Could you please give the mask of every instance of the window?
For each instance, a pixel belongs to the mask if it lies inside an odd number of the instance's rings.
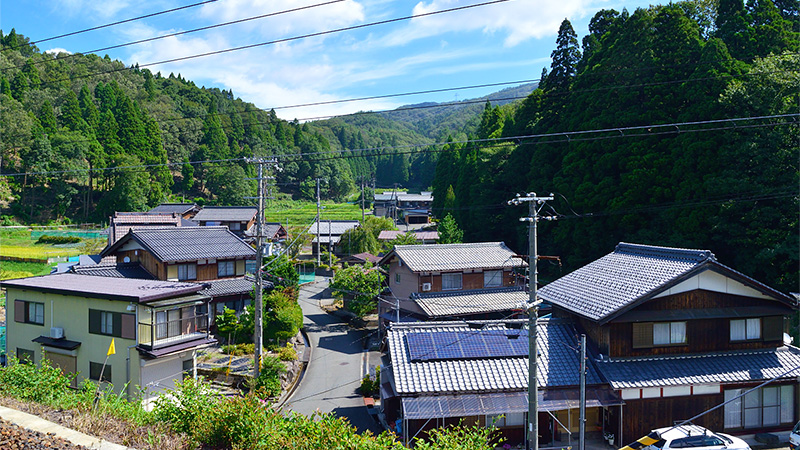
[[[182,264],[178,265],[178,280],[194,280],[197,278],[196,273],[196,264],[192,263],[193,264]]]
[[[703,447],[724,446],[725,444],[720,438],[712,435],[700,435],[698,436],[690,436],[673,440],[670,444],[670,448],[690,448]]]
[[[101,334],[113,335],[114,328],[113,325],[113,313],[109,312],[102,311],[100,314],[101,319],[100,330]]]
[[[229,229],[232,231],[237,231],[241,230],[241,223],[239,222],[231,222],[229,225]]]
[[[486,426],[489,427],[494,426],[499,428],[504,427],[523,426],[525,423],[525,413],[509,413],[501,415],[486,415]]]
[[[20,348],[17,348],[17,358],[19,362],[23,363],[32,364],[34,361],[35,354],[33,350],[29,350]]]
[[[396,273],[395,276],[395,283],[398,284],[401,282],[401,275],[400,273]]]
[[[97,381],[111,382],[112,376],[112,366],[107,364],[106,364],[104,369],[102,363],[90,362],[90,379]],[[102,380],[100,379],[101,375],[102,371]]]
[[[794,385],[785,385],[783,386],[768,386],[749,393],[725,405],[724,414],[724,425],[726,429],[770,427],[794,423]],[[725,400],[728,401],[742,394],[746,389],[725,390]]]
[[[136,318],[135,314],[105,311],[89,309],[89,333],[118,337],[126,339],[136,339]]]
[[[44,303],[33,302],[18,300],[16,300],[14,304],[15,310],[15,321],[18,322],[40,325],[44,325]]]
[[[750,319],[738,319],[730,321],[730,340],[734,341],[757,340],[761,338],[761,318],[752,318]]]
[[[483,271],[484,277],[484,287],[501,287],[503,283],[503,270],[495,270],[493,271]]]
[[[633,323],[632,326],[632,344],[633,348],[650,348],[656,346],[679,345],[685,345],[687,342],[687,322],[662,322],[660,323]]]
[[[190,359],[182,361],[182,369],[183,379],[189,378],[193,378],[194,376],[194,361],[193,359]]]
[[[231,276],[235,275],[235,261],[218,261],[217,263],[218,277],[222,277]]]
[[[166,311],[157,311],[156,314],[156,339],[162,339],[167,337],[167,315]]]
[[[444,273],[441,275],[442,281],[442,290],[457,290],[462,289],[462,273]]]
[[[686,322],[668,322],[666,323],[657,323],[653,324],[653,346],[664,345],[686,344]]]

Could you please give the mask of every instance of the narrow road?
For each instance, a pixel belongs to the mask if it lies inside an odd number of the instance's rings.
[[[376,432],[380,429],[367,411],[361,396],[357,392],[361,382],[362,374],[363,341],[367,332],[353,329],[336,317],[328,314],[319,307],[319,301],[327,298],[328,280],[301,287],[299,295],[299,301],[304,314],[304,323],[312,348],[311,359],[305,374],[293,395],[282,408],[306,415],[316,412],[331,412],[345,418],[361,432],[368,430]]]

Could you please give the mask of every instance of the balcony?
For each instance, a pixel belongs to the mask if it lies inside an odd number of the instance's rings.
[[[168,309],[146,309],[144,313],[140,313],[140,320],[138,324],[139,347],[147,350],[151,350],[208,337],[209,333],[209,318],[207,305],[203,304],[186,306]]]

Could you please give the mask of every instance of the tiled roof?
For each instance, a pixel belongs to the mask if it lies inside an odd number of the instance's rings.
[[[515,256],[515,252],[511,251],[503,242],[485,242],[483,243],[444,244],[418,245],[403,245],[397,246],[383,258],[382,264],[387,264],[395,254],[413,272],[436,272],[457,271],[467,269],[492,269],[518,267],[528,265],[521,259]]]
[[[434,241],[439,239],[439,235],[438,231],[413,231],[410,233],[414,234],[417,240],[429,240]],[[397,230],[384,230],[379,233],[378,240],[385,240],[387,241],[396,239],[399,235],[407,233],[406,232]]]
[[[514,287],[504,287],[506,288],[483,289],[452,292],[437,292],[412,294],[412,297],[427,315],[433,318],[466,315],[480,313],[524,309],[523,304],[528,301],[529,294],[520,288]]]
[[[431,193],[410,194],[406,192],[395,192],[390,191],[380,194],[374,194],[374,201],[389,201],[395,199],[400,201],[419,202],[429,202],[433,201],[433,197]]]
[[[395,391],[401,395],[490,392],[526,390],[528,385],[528,357],[449,360],[434,360],[411,362],[405,336],[411,333],[438,333],[455,331],[481,333],[504,333],[508,330],[503,322],[487,321],[483,329],[472,329],[464,322],[429,322],[420,324],[402,323],[392,325],[388,332],[388,344],[392,362]],[[540,319],[538,325],[537,344],[540,350],[537,362],[539,388],[579,386],[579,357],[575,331],[571,324],[555,319]],[[587,384],[592,385],[604,383],[594,366],[587,365]]]
[[[554,281],[538,291],[538,298],[588,318],[602,323],[615,317],[641,302],[654,296],[690,277],[710,268],[736,278],[786,303],[791,303],[791,298],[717,262],[711,251],[650,246],[624,243],[619,243],[613,252]]]
[[[263,229],[263,233],[264,237],[269,238],[273,238],[277,236],[283,227],[280,223],[266,223],[262,225]]]
[[[148,213],[170,213],[185,214],[197,206],[195,204],[179,203],[163,203],[151,209]]]
[[[75,265],[70,268],[70,272],[82,275],[98,276],[118,278],[152,279],[156,278],[144,269],[138,262],[131,262],[129,263],[101,264],[87,266]]]
[[[329,234],[335,237],[343,234],[348,230],[358,227],[361,223],[358,221],[341,221],[333,220],[331,221],[323,220],[319,222],[319,231],[323,238],[327,238]],[[317,222],[316,222],[310,226],[307,233],[315,236],[317,232]]]
[[[209,287],[206,287],[198,293],[214,298],[240,294],[246,294],[252,291],[255,283],[255,279],[248,277],[229,279],[207,282],[199,283]],[[265,288],[271,288],[271,283],[265,282],[265,286]],[[266,286],[269,283],[269,287]]]
[[[210,207],[205,207],[194,216],[193,220],[198,222],[205,221],[234,221],[247,222],[253,219],[257,214],[258,209],[253,206],[236,206],[218,207],[208,206]]]
[[[109,277],[101,276],[81,275],[73,273],[63,273],[3,281],[0,285],[4,287],[14,287],[44,292],[66,293],[72,295],[135,302],[145,302],[196,293],[203,287],[194,283]]]
[[[116,224],[156,224],[173,225],[177,226],[180,222],[180,215],[174,213],[172,214],[161,214],[139,213],[123,213],[117,212],[111,220]]]
[[[780,375],[800,365],[800,349],[792,346],[786,346],[778,348],[696,355],[652,357],[595,361],[598,368],[614,389],[687,385],[709,383],[731,383],[767,380]],[[798,373],[792,372],[783,377],[795,379]]]
[[[159,261],[166,262],[188,261],[201,259],[248,258],[256,255],[256,250],[236,236],[227,227],[222,226],[218,227],[182,227],[134,231],[103,251],[102,256],[112,254],[128,239],[134,239],[155,256]]]

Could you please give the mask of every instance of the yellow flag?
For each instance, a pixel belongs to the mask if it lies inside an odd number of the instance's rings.
[[[107,354],[107,356],[114,355],[115,353],[115,349],[114,338],[112,338]]]

